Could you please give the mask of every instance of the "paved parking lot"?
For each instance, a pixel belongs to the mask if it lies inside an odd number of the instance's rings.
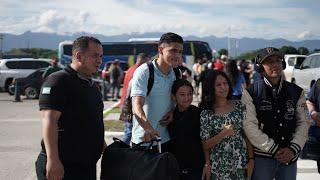
[[[22,102],[13,102],[14,97],[2,92],[0,95],[0,162],[0,180],[32,180],[36,179],[34,167],[34,163],[40,150],[41,130],[41,123],[40,114],[38,110],[38,100],[29,100],[22,98]],[[105,104],[106,108],[115,102],[106,102]],[[109,135],[106,140],[110,143],[111,141],[111,135]]]
[[[34,162],[40,150],[41,130],[41,126],[40,115],[38,109],[38,100],[27,100],[22,98],[23,102],[13,102],[13,96],[10,96],[6,93],[0,93],[0,166],[0,180],[32,180],[36,179],[34,167]],[[298,179],[319,180],[320,176],[316,171],[316,164],[314,161],[302,160],[298,160]],[[115,102],[105,102],[105,108],[111,105]],[[111,135],[106,138],[109,143],[111,140]]]

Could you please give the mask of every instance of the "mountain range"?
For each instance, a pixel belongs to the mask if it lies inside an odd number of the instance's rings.
[[[63,35],[52,33],[46,33],[26,31],[25,33],[18,35],[3,33],[3,39],[2,46],[4,52],[8,51],[13,48],[37,48],[54,49],[58,49],[59,42],[68,40],[71,41],[82,35],[88,35],[93,36],[97,38],[103,42],[116,42],[127,41],[131,38],[159,38],[163,34],[159,32],[145,33],[138,33],[115,35],[111,36],[107,36],[99,34],[92,34],[83,32],[75,33],[67,33]],[[224,37],[208,36],[204,37],[190,36],[185,36],[184,39],[187,40],[199,40],[208,42],[211,48],[217,51],[223,48],[228,49],[228,40],[229,42],[229,47],[231,56],[239,55],[246,52],[259,49],[264,47],[271,46],[279,48],[283,46],[305,47],[312,51],[320,48],[320,40],[314,40],[292,41],[280,38],[276,39],[269,40],[258,38],[232,38]]]

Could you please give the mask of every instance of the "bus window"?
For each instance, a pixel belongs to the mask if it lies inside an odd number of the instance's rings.
[[[194,44],[193,42],[196,54],[196,56],[200,56],[205,54],[208,59],[212,59],[211,49],[210,49],[208,44],[201,42],[195,42]]]
[[[134,54],[138,55],[140,53],[144,53],[150,56],[151,57],[157,54],[158,52],[158,44],[156,43],[145,43],[143,44],[137,44],[135,45],[136,51],[136,53]]]
[[[134,45],[132,44],[112,44],[108,45],[104,44],[103,47],[104,56],[105,55],[117,56],[124,55],[133,55],[134,53]]]
[[[183,44],[183,54],[186,55],[192,55],[191,47],[190,42],[187,42]]]
[[[65,55],[72,56],[72,49],[73,45],[72,44],[70,45],[64,45],[63,47],[63,51]]]

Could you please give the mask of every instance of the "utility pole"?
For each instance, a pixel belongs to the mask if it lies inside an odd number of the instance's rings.
[[[230,25],[228,28],[228,33],[227,44],[228,48],[227,46],[228,52],[228,57],[230,57]]]
[[[238,41],[239,40],[235,39],[235,59],[237,57],[238,49]]]
[[[0,56],[1,60],[3,56],[3,42],[4,34],[0,33]]]

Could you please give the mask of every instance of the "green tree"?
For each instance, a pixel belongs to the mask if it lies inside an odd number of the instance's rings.
[[[9,51],[10,54],[18,54],[16,55],[23,54],[31,54],[33,57],[38,58],[56,58],[57,56],[57,50],[46,49],[38,48],[14,48]]]
[[[220,49],[218,52],[220,56],[223,55],[227,55],[228,57],[228,50],[226,49]]]
[[[309,50],[305,47],[299,47],[297,50],[299,54],[304,55],[308,55],[309,54]]]
[[[280,49],[280,51],[284,54],[298,54],[298,52],[296,48],[291,46],[282,46]]]

